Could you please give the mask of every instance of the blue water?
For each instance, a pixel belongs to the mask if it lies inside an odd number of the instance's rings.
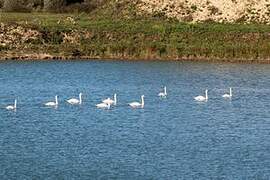
[[[201,63],[157,62],[89,61],[65,62],[4,62],[0,63],[0,179],[166,179],[170,180],[177,179],[270,179],[270,65],[217,64]],[[113,95],[113,93],[118,93],[119,104],[109,110],[96,109],[95,105],[102,99]],[[77,97],[80,92],[84,93],[82,106],[72,106],[65,103],[66,98]],[[127,104],[132,101],[140,101],[141,94],[145,94],[145,109],[130,109]],[[205,88],[209,89],[209,101],[205,103],[194,102],[193,97],[199,95],[203,95]],[[59,96],[60,104],[58,109],[44,107],[43,103],[54,100],[55,95]],[[12,112],[5,110],[5,106],[13,103],[14,98],[18,98],[18,112]],[[228,92],[228,87],[233,87],[234,96],[232,100],[224,100],[221,95]],[[166,84],[168,92],[168,99],[159,99],[157,95]]]

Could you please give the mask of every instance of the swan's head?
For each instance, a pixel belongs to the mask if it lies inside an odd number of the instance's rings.
[[[144,98],[146,96],[142,95],[141,98]]]
[[[80,93],[79,92],[79,96],[82,96],[84,94]]]

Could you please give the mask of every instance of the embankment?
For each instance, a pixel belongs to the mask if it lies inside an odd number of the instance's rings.
[[[101,59],[127,59],[134,60],[138,59],[151,60],[183,60],[229,62],[245,62],[268,63],[270,60],[270,28],[268,25],[256,24],[233,24],[199,23],[195,24],[189,23],[182,23],[177,21],[161,19],[104,19],[100,18],[94,19],[85,15],[51,14],[36,13],[28,14],[6,13],[0,13],[0,60],[13,59]]]

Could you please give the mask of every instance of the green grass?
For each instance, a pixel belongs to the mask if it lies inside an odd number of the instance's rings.
[[[0,22],[7,24],[18,24],[24,27],[34,29],[49,35],[42,37],[46,39],[46,44],[38,43],[25,50],[31,52],[31,49],[38,49],[33,46],[39,46],[40,51],[45,50],[49,53],[71,55],[74,50],[81,52],[81,55],[88,56],[114,57],[118,56],[138,58],[157,58],[172,59],[184,57],[191,57],[237,59],[270,59],[270,26],[261,24],[228,24],[206,23],[197,23],[197,24],[178,22],[178,21],[150,18],[133,18],[129,19],[109,17],[97,17],[92,15],[82,14],[59,14],[37,13],[0,13]],[[63,43],[63,33],[70,33],[75,31],[80,37],[78,45]],[[74,18],[76,23],[74,24],[67,20],[68,16]],[[91,37],[85,36],[86,32],[90,33]],[[10,51],[17,50],[10,48]],[[42,38],[39,42],[44,42]]]

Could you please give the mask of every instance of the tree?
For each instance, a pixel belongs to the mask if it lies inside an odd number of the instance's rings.
[[[65,7],[66,1],[64,0],[44,0],[44,9],[45,11],[54,12],[59,12],[64,5]]]

